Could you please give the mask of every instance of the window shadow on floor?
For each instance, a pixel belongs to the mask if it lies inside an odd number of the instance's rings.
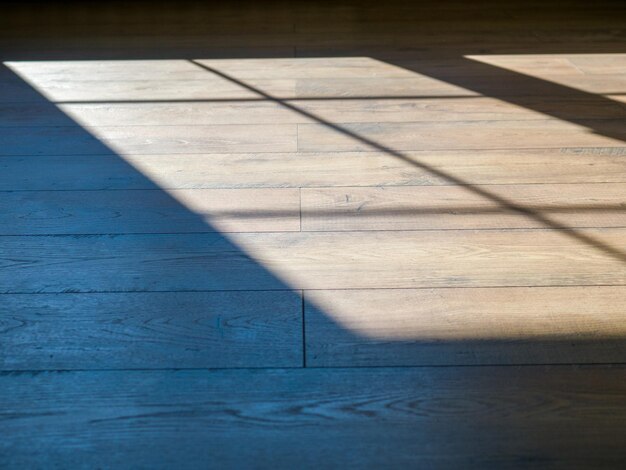
[[[323,369],[332,366],[414,366],[623,363],[626,341],[620,333],[597,334],[615,329],[614,318],[595,318],[588,331],[573,330],[561,335],[480,335],[457,339],[440,330],[427,337],[410,322],[380,338],[351,326],[333,311],[340,296],[352,295],[349,314],[393,318],[397,314],[376,306],[383,292],[327,292],[328,309],[315,293],[294,289],[203,217],[179,202],[171,193],[68,116],[6,67],[1,67],[1,95],[40,106],[29,118],[36,122],[44,113],[54,121],[54,127],[1,126],[0,182],[10,203],[28,207],[28,217],[58,220],[56,236],[37,235],[0,236],[0,293],[0,318],[0,364],[5,398],[2,419],[12,430],[3,441],[0,461],[94,467],[101,461],[152,466],[240,462],[243,453],[251,465],[280,462],[313,467],[330,457],[382,467],[415,465],[495,467],[558,466],[563,461],[613,465],[624,455],[619,437],[621,369],[573,367],[513,368],[502,376],[495,367]],[[624,141],[623,119],[612,119],[622,109],[605,98],[478,63],[446,49],[448,66],[467,75],[429,68],[400,54],[394,59],[364,45],[361,54],[559,119],[584,126],[600,135]],[[107,48],[109,38],[134,31],[135,23],[117,24],[96,51],[76,43],[72,28],[66,40],[74,49],[38,49],[36,25],[31,46],[6,59],[54,60],[225,57],[294,57],[298,51],[292,46],[251,50],[244,46],[229,46],[231,27],[250,34],[272,28],[272,9],[260,8],[263,21],[249,13],[243,26],[231,20],[221,31],[228,46],[153,45],[151,37],[117,40],[115,51]],[[624,261],[623,251],[554,221],[543,210],[529,209],[475,187],[475,194],[547,227],[563,232],[608,259]],[[474,186],[338,124],[307,113],[308,118],[384,154],[455,185]],[[413,318],[427,310],[433,297],[445,297],[451,289],[398,290],[387,294],[404,302]],[[377,23],[380,5],[372,3],[369,15],[328,2],[324,7],[341,17],[368,20],[349,30],[358,35]],[[619,287],[597,286],[580,310],[552,310],[561,315],[595,312],[594,298],[619,306]],[[251,101],[272,100],[302,114],[297,104],[217,70],[206,70],[257,94]],[[506,293],[490,306],[479,296],[475,302],[488,315],[533,295],[526,288],[502,289]],[[318,24],[293,23],[291,6],[274,28],[289,39],[298,26],[312,30],[335,18],[318,9]],[[114,207],[133,207],[140,189],[150,193],[154,217],[136,210],[134,218],[119,217]],[[513,53],[580,52],[579,46],[538,45],[527,50],[515,45]],[[152,25],[156,31],[191,32],[175,22],[165,21]],[[400,21],[410,33],[426,8]],[[67,205],[52,202],[50,191],[67,193]],[[332,32],[319,55],[336,51]],[[76,20],[76,30],[88,39],[90,26]],[[505,18],[509,13],[493,6],[489,18]],[[247,368],[300,368],[305,364],[312,369],[251,371]],[[84,193],[101,192],[97,208]],[[590,52],[622,52],[615,49],[590,46]],[[540,308],[517,314],[521,317],[546,313]],[[238,367],[246,370],[210,371],[197,369]],[[590,106],[595,119],[578,119]],[[106,24],[95,23],[96,34],[106,34]],[[216,34],[200,21],[200,34]],[[71,374],[38,371],[85,369]],[[552,96],[547,102],[533,99],[539,94]],[[185,371],[134,369],[196,369]],[[551,287],[532,287],[534,293]]]

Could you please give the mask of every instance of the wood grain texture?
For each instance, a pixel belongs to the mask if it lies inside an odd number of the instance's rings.
[[[1,237],[0,242],[5,252],[12,254],[1,263],[0,292],[55,292],[195,290],[315,289],[523,286],[598,285],[626,285],[623,255],[626,248],[626,229],[580,229],[575,232],[561,231],[513,231],[361,232],[231,233],[227,239],[218,234],[204,234]]]
[[[402,185],[435,185],[450,184],[449,180],[433,174],[419,165],[425,165],[472,184],[577,183],[626,182],[626,167],[623,163],[626,148],[597,148],[584,148],[438,151],[404,152],[414,165],[381,152],[312,153],[190,154],[125,155],[123,160],[116,156],[67,155],[38,157],[22,156],[0,156],[0,190],[47,190],[140,189],[279,187],[387,186]]]
[[[623,227],[626,174],[624,6],[617,0],[446,1],[230,2],[4,2],[0,18],[0,307],[0,468],[366,468],[587,469],[623,467],[626,387],[625,344],[626,231]],[[509,199],[525,217],[501,210]]]
[[[319,124],[298,124],[298,150],[303,152],[346,151],[363,151],[380,150],[380,145],[395,151],[411,150],[533,148],[559,148],[568,146],[583,147],[622,147],[624,141],[591,133],[588,128],[594,125],[580,120],[576,125],[554,120],[540,121],[496,121],[443,123],[439,122],[415,123],[332,123],[340,128]],[[603,127],[619,134],[623,133],[625,121],[621,120],[603,121]],[[377,147],[361,139],[377,142]]]
[[[242,80],[253,77],[257,79],[316,79],[323,78],[338,79],[359,77],[364,78],[399,78],[411,76],[411,72],[406,70],[369,57],[347,57],[342,59],[322,57],[311,58],[297,57],[298,58],[260,59],[252,59],[244,61],[220,60],[198,60],[197,62],[210,68],[235,77]]]
[[[68,104],[53,106],[48,103],[20,103],[0,104],[0,127],[34,126],[61,126],[67,124],[68,116],[83,126],[98,126],[250,124],[257,124],[269,121],[279,124],[308,123],[310,118],[292,111],[279,104],[264,100],[255,101],[253,97],[250,101],[202,101],[156,102],[146,103],[141,101],[124,103]],[[300,108],[324,119],[336,122],[388,122],[516,120],[544,120],[546,115],[531,110],[538,105],[529,100],[526,108],[510,104],[496,99],[475,97],[455,98],[380,99],[365,97],[361,99],[344,100],[335,98],[322,99],[288,100]],[[560,99],[541,99],[541,109],[553,107],[554,111],[573,119],[615,119],[626,118],[626,109],[618,103]]]
[[[307,365],[317,367],[392,366],[581,363],[603,363],[626,362],[626,313],[623,307],[626,287],[580,287],[436,289],[306,291],[305,299]]]
[[[0,441],[0,458],[4,466],[117,467],[197,468],[213,462],[224,468],[317,468],[321,466],[465,468],[507,467],[583,468],[587,467],[616,468],[626,456],[621,436],[625,419],[626,374],[623,367],[560,367],[551,367],[292,370],[144,371],[9,373],[0,376],[0,400],[5,438]]]
[[[5,370],[121,369],[257,367],[300,367],[302,363],[302,334],[301,301],[299,295],[289,292],[241,292],[179,293],[9,295],[2,295],[0,326],[3,339],[0,346],[0,367]]]
[[[530,84],[523,78],[508,77],[513,83],[502,81],[502,77],[477,76],[477,77],[463,77],[463,85],[436,78],[423,75],[417,70],[410,77],[400,78],[381,78],[374,80],[367,78],[357,78],[335,79],[330,78],[304,79],[297,80],[296,89],[297,97],[328,97],[335,96],[352,97],[359,96],[363,97],[424,96],[480,96],[478,92],[472,90],[472,87],[484,88],[495,96],[541,95],[541,90],[546,88],[544,83]],[[572,89],[597,94],[607,94],[619,92],[625,89],[626,81],[624,74],[608,74],[604,75],[575,76],[569,75],[549,76],[550,81],[563,85],[562,89],[550,87],[555,96],[572,96]],[[525,93],[520,92],[519,87],[525,88]]]
[[[233,152],[287,152],[296,150],[296,127],[292,125],[261,125],[149,126],[118,126],[89,128],[85,129],[78,126],[48,127],[12,127],[9,132],[0,134],[0,155],[81,155],[85,154],[102,155],[115,153],[119,155],[130,154],[178,153]]]
[[[522,207],[547,217],[567,227],[626,227],[626,194],[624,183],[608,184],[513,185],[413,187],[337,188],[303,189],[302,194],[302,228],[307,231],[378,230],[488,229],[507,228],[542,228],[546,226],[536,219],[522,214],[477,194],[475,190],[485,190],[506,201],[512,206]]]
[[[148,78],[144,80],[123,80],[101,81],[93,80],[45,79],[37,77],[29,77],[29,83],[16,80],[15,76],[0,81],[5,93],[0,94],[0,103],[18,103],[49,104],[49,102],[87,101],[91,102],[106,101],[173,100],[226,100],[257,99],[256,94],[229,82],[212,80],[208,72],[204,71],[201,79],[182,81],[171,79]],[[250,83],[269,92],[285,97],[294,97],[296,84],[293,80],[251,80]]]
[[[231,232],[300,231],[300,198],[298,189],[280,188],[262,189],[220,189],[164,190],[68,191],[29,191],[0,193],[0,233],[6,235],[58,234],[145,233],[187,233],[212,231]]]

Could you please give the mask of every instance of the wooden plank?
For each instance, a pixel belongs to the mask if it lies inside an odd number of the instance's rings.
[[[616,148],[583,148],[404,152],[414,165],[381,152],[311,153],[304,154],[288,153],[137,155],[125,155],[124,159],[113,155],[92,156],[86,155],[71,155],[38,157],[18,156],[0,156],[0,190],[32,190],[155,189],[157,184],[163,188],[303,187],[344,186],[442,185],[451,183],[447,179],[434,175],[426,169],[430,167],[470,184],[577,183],[626,182],[626,167],[623,163],[626,147]]]
[[[566,227],[626,227],[626,195],[624,183],[604,184],[513,185],[413,187],[386,187],[364,188],[355,187],[333,188],[305,188],[302,192],[302,229],[308,231],[373,230],[487,229],[516,228],[545,228],[544,224],[532,217],[515,211],[511,207],[521,207],[546,217]],[[508,203],[508,207],[486,198],[475,191],[485,191]]]
[[[240,86],[211,73],[186,60],[93,60],[71,61],[63,60],[5,61],[0,69],[0,82],[3,92],[0,96],[0,102],[37,102],[83,100],[95,101],[106,100],[156,100],[233,99],[256,98],[256,94]],[[276,80],[251,80],[251,84],[283,96],[293,96],[295,89],[295,81],[280,78]]]
[[[0,133],[0,155],[72,155],[82,154],[105,155],[115,152],[119,154],[190,153],[223,152],[287,152],[296,150],[296,125],[286,125],[239,125],[161,126],[125,126],[85,128],[76,125],[60,127],[16,127],[7,132]]]
[[[485,83],[494,84],[493,79],[502,76],[503,72],[512,71],[511,77],[515,83],[524,84],[523,78],[519,74],[552,82],[564,80],[571,84],[577,84],[584,88],[586,84],[598,83],[590,75],[601,75],[609,81],[616,80],[624,80],[624,53],[603,54],[595,51],[591,54],[573,54],[569,53],[549,54],[542,53],[528,54],[529,47],[541,47],[533,41],[520,45],[518,52],[513,52],[514,44],[508,44],[495,46],[507,50],[506,54],[489,53],[470,53],[467,48],[479,48],[480,43],[467,44],[466,51],[455,54],[455,50],[464,46],[453,40],[462,41],[467,39],[467,34],[455,37],[446,36],[448,42],[432,45],[433,39],[426,37],[426,42],[430,42],[435,55],[424,55],[423,48],[385,44],[381,45],[357,44],[344,46],[334,50],[325,60],[335,60],[334,64],[339,68],[347,56],[370,54],[371,65],[377,64],[378,78],[409,78],[399,70],[403,70],[428,77],[433,77],[443,80],[448,78],[453,82],[479,76]],[[323,54],[332,50],[332,44],[312,46],[303,45],[298,47],[298,56],[305,58],[314,54]],[[482,39],[510,41],[510,37],[505,37],[495,32],[491,37],[482,34]],[[520,88],[514,87],[508,91],[513,94],[527,91],[532,82],[527,80],[527,85]],[[349,76],[344,72],[336,78],[344,79],[359,78],[359,75]],[[541,91],[541,82],[533,83]],[[545,83],[545,90],[549,90],[550,83]],[[309,78],[328,78],[321,75]],[[395,70],[395,75],[391,75],[391,70]]]
[[[238,61],[226,60],[197,60],[198,63],[240,80],[245,80],[249,78],[262,79],[282,79],[286,78],[293,79],[303,78],[307,79],[330,78],[335,79],[359,77],[366,78],[383,78],[410,77],[412,72],[396,66],[368,57],[346,57],[340,58],[326,57],[306,58],[298,57],[296,58],[283,58],[251,59]]]
[[[626,287],[585,287],[438,289],[338,290],[305,292],[307,365],[317,367],[392,366],[582,363],[626,362],[626,313],[623,306],[626,295]]]
[[[626,54],[612,53],[614,54],[580,54],[574,56],[570,59],[573,64],[585,74],[600,74],[604,75],[611,74],[619,74],[624,75],[626,70]]]
[[[279,124],[286,124],[311,121],[303,116],[271,101],[227,102],[158,103],[94,104],[62,105],[56,106],[49,104],[14,104],[0,105],[0,127],[67,125],[72,120],[84,126],[148,126],[171,125],[182,126],[240,124],[262,124],[268,122]]]
[[[8,235],[55,234],[143,233],[187,233],[213,231],[218,230],[223,232],[300,231],[300,201],[298,189],[272,188],[268,189],[196,189],[192,190],[78,191],[33,191],[0,193],[0,234]]]
[[[216,100],[258,98],[257,94],[238,85],[214,76],[206,70],[201,70],[191,79],[159,78],[157,73],[143,80],[121,79],[100,82],[94,72],[94,79],[58,78],[37,75],[25,77],[20,81],[15,77],[1,81],[4,92],[0,97],[0,102],[36,102],[44,99],[52,101],[87,101],[192,100],[212,99]],[[368,77],[344,78],[302,78],[298,79],[280,78],[271,79],[253,78],[241,79],[246,83],[280,98],[317,98],[364,97],[379,98],[403,96],[411,97],[448,96],[480,96],[464,87],[445,82],[445,77],[433,78],[427,76],[418,69],[409,71],[401,78],[380,77],[374,80]],[[613,93],[623,91],[626,79],[622,73],[571,77],[566,75],[550,75],[544,78],[562,85],[591,93]],[[472,85],[489,88],[495,96],[514,96],[522,94],[540,94],[543,85],[530,83],[514,76],[510,79],[519,82],[518,86],[507,86],[498,78],[480,76],[474,77],[462,77],[462,80],[470,90]],[[550,87],[551,92],[565,98],[573,92],[564,88],[561,92],[554,87]],[[341,58],[337,58],[336,70],[342,70]]]
[[[126,80],[141,81],[155,78],[181,80],[196,80],[203,79],[208,83],[221,80],[204,72],[192,63],[186,60],[113,60],[83,61],[8,61],[4,63],[10,70],[24,79],[42,80],[73,80],[106,81]]]
[[[579,229],[575,231],[525,230],[510,231],[350,232],[232,233],[226,238],[216,233],[156,235],[1,237],[0,243],[7,256],[2,260],[0,282],[1,292],[54,292],[200,290],[339,289],[362,288],[473,287],[516,286],[625,285],[624,253],[626,249],[626,229]]]
[[[17,102],[21,103],[30,102],[38,103],[82,101],[92,102],[105,101],[178,100],[222,100],[257,99],[258,95],[240,86],[221,79],[213,80],[208,72],[203,71],[205,78],[187,81],[183,80],[154,78],[142,80],[108,81],[86,80],[45,80],[38,77],[29,79],[30,84],[15,78],[0,81],[3,92],[0,96],[0,102],[9,103]],[[295,97],[295,82],[291,80],[251,80],[247,83],[281,97],[290,98]]]
[[[296,81],[296,93],[298,98],[323,97],[386,97],[409,96],[419,97],[438,96],[481,96],[477,93],[460,86],[456,86],[437,79],[414,73],[408,77],[398,78],[389,78],[381,77],[374,80],[370,78],[346,78],[342,79],[320,78],[312,78],[300,79]]]
[[[458,85],[451,77],[449,83],[442,78],[423,76],[417,68],[408,78],[352,78],[346,79],[314,78],[297,80],[296,89],[298,97],[336,97],[365,96],[378,97],[401,96],[480,96],[473,88],[489,90],[492,96],[542,95],[541,91],[550,90],[552,96],[571,96],[574,89],[589,93],[602,94],[619,93],[626,89],[626,76],[622,74],[592,75],[576,76],[567,75],[549,76],[550,81],[562,85],[563,89],[521,76],[516,78],[514,73],[505,81],[500,77],[479,76],[475,77],[464,77]]]
[[[534,77],[540,77],[546,79],[551,75],[562,76],[577,76],[579,77],[585,73],[572,61],[579,55],[569,54],[485,54],[481,55],[476,55],[464,56],[468,59],[495,66],[494,74],[500,74],[499,69],[516,72]],[[467,74],[487,74],[490,68],[477,67],[471,62],[467,62],[460,60],[451,72],[459,72]],[[438,66],[442,69],[441,64],[436,63],[431,66],[429,63],[426,67],[434,69]]]
[[[623,367],[552,367],[518,367],[297,370],[98,371],[54,373],[17,373],[0,375],[0,409],[3,413],[5,436],[0,442],[0,459],[5,467],[173,467],[194,468],[216,461],[221,468],[303,468],[355,466],[359,468],[466,468],[543,466],[553,468],[599,467],[616,468],[626,457],[621,434],[625,418],[626,373]]]
[[[308,112],[332,122],[380,122],[461,121],[536,120],[545,119],[546,115],[558,112],[561,117],[575,120],[584,119],[626,119],[626,109],[621,105],[607,101],[560,98],[547,98],[525,97],[517,100],[515,105],[499,99],[484,97],[466,97],[460,98],[442,97],[440,98],[394,99],[363,99],[333,100],[292,101],[291,103]],[[532,111],[539,106],[543,113]]]
[[[534,120],[532,121],[472,121],[468,122],[366,123],[298,124],[298,150],[303,152],[354,151],[380,150],[354,136],[359,136],[396,151],[407,150],[471,149],[534,148],[558,148],[566,146],[587,147],[601,146],[606,147],[620,147],[625,143],[619,138],[624,132],[625,120],[579,121],[576,125],[556,120]],[[595,134],[589,129],[600,129]],[[610,134],[616,137],[606,137],[602,134]]]
[[[504,55],[491,54],[469,58],[509,70],[542,78],[547,78],[551,75],[571,75],[594,74],[609,75],[614,74],[623,75],[626,68],[626,54],[613,53],[609,54],[596,53],[592,54],[540,54]]]
[[[608,100],[527,99],[517,100],[517,106],[497,99],[475,97],[440,99],[435,98],[415,99],[366,99],[331,99],[288,101],[304,111],[333,122],[391,122],[512,120],[544,120],[546,114],[531,110],[538,107],[548,114],[558,113],[562,118],[577,119],[615,119],[626,118],[626,107]],[[42,103],[22,103],[0,104],[0,127],[45,126],[67,126],[71,119],[84,126],[161,125],[261,124],[269,121],[279,124],[312,122],[310,118],[274,102],[262,101],[157,103],[63,104],[58,106]],[[528,101],[525,108],[518,101]]]
[[[42,370],[144,368],[298,367],[302,365],[302,325],[300,296],[291,292],[237,292],[177,293],[3,295],[1,301],[4,312],[0,367],[4,370]]]

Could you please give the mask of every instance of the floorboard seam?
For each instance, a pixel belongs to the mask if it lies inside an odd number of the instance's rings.
[[[359,369],[429,369],[464,368],[485,368],[526,367],[530,368],[561,367],[574,367],[591,368],[596,367],[609,368],[613,366],[620,370],[626,366],[626,362],[601,362],[541,363],[511,363],[507,364],[499,363],[471,364],[445,364],[435,365],[431,364],[417,365],[373,365],[361,366],[357,365],[347,366],[343,365],[331,366],[307,366],[306,370],[336,370]],[[157,368],[127,368],[93,369],[10,369],[0,370],[0,377],[24,374],[33,374],[54,372],[58,373],[89,372],[157,372],[170,371],[174,372],[195,371],[204,371],[247,370],[251,371],[266,370],[303,370],[302,366],[267,366],[265,367],[205,367],[175,368],[171,367]]]

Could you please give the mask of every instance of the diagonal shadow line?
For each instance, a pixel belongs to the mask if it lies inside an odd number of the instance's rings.
[[[584,104],[594,103],[601,106],[619,109],[626,109],[626,105],[601,95],[588,92],[483,62],[463,56],[454,60],[450,67],[455,73],[439,68],[421,66],[414,61],[407,62],[400,60],[388,62],[392,65],[432,78],[475,92],[483,96],[493,98],[549,116],[578,125],[583,125],[597,134],[626,142],[626,125],[621,127],[611,126],[610,120],[594,120],[592,126],[587,119],[577,119],[572,117],[572,112],[565,107],[552,106],[553,98],[567,98],[569,105],[579,103]],[[547,99],[527,100],[528,96],[540,96]],[[513,88],[517,93],[509,93]]]
[[[333,130],[349,137],[373,149],[387,154],[457,185],[463,185],[470,191],[497,204],[506,209],[529,217],[549,228],[561,231],[569,237],[602,251],[612,257],[626,264],[626,253],[615,247],[591,236],[579,232],[548,217],[537,211],[516,203],[484,189],[475,186],[462,179],[414,159],[403,153],[318,116],[295,105],[275,97],[268,93],[214,68],[203,64],[193,59],[187,59],[191,63],[228,81],[257,94],[262,97],[285,107]]]

